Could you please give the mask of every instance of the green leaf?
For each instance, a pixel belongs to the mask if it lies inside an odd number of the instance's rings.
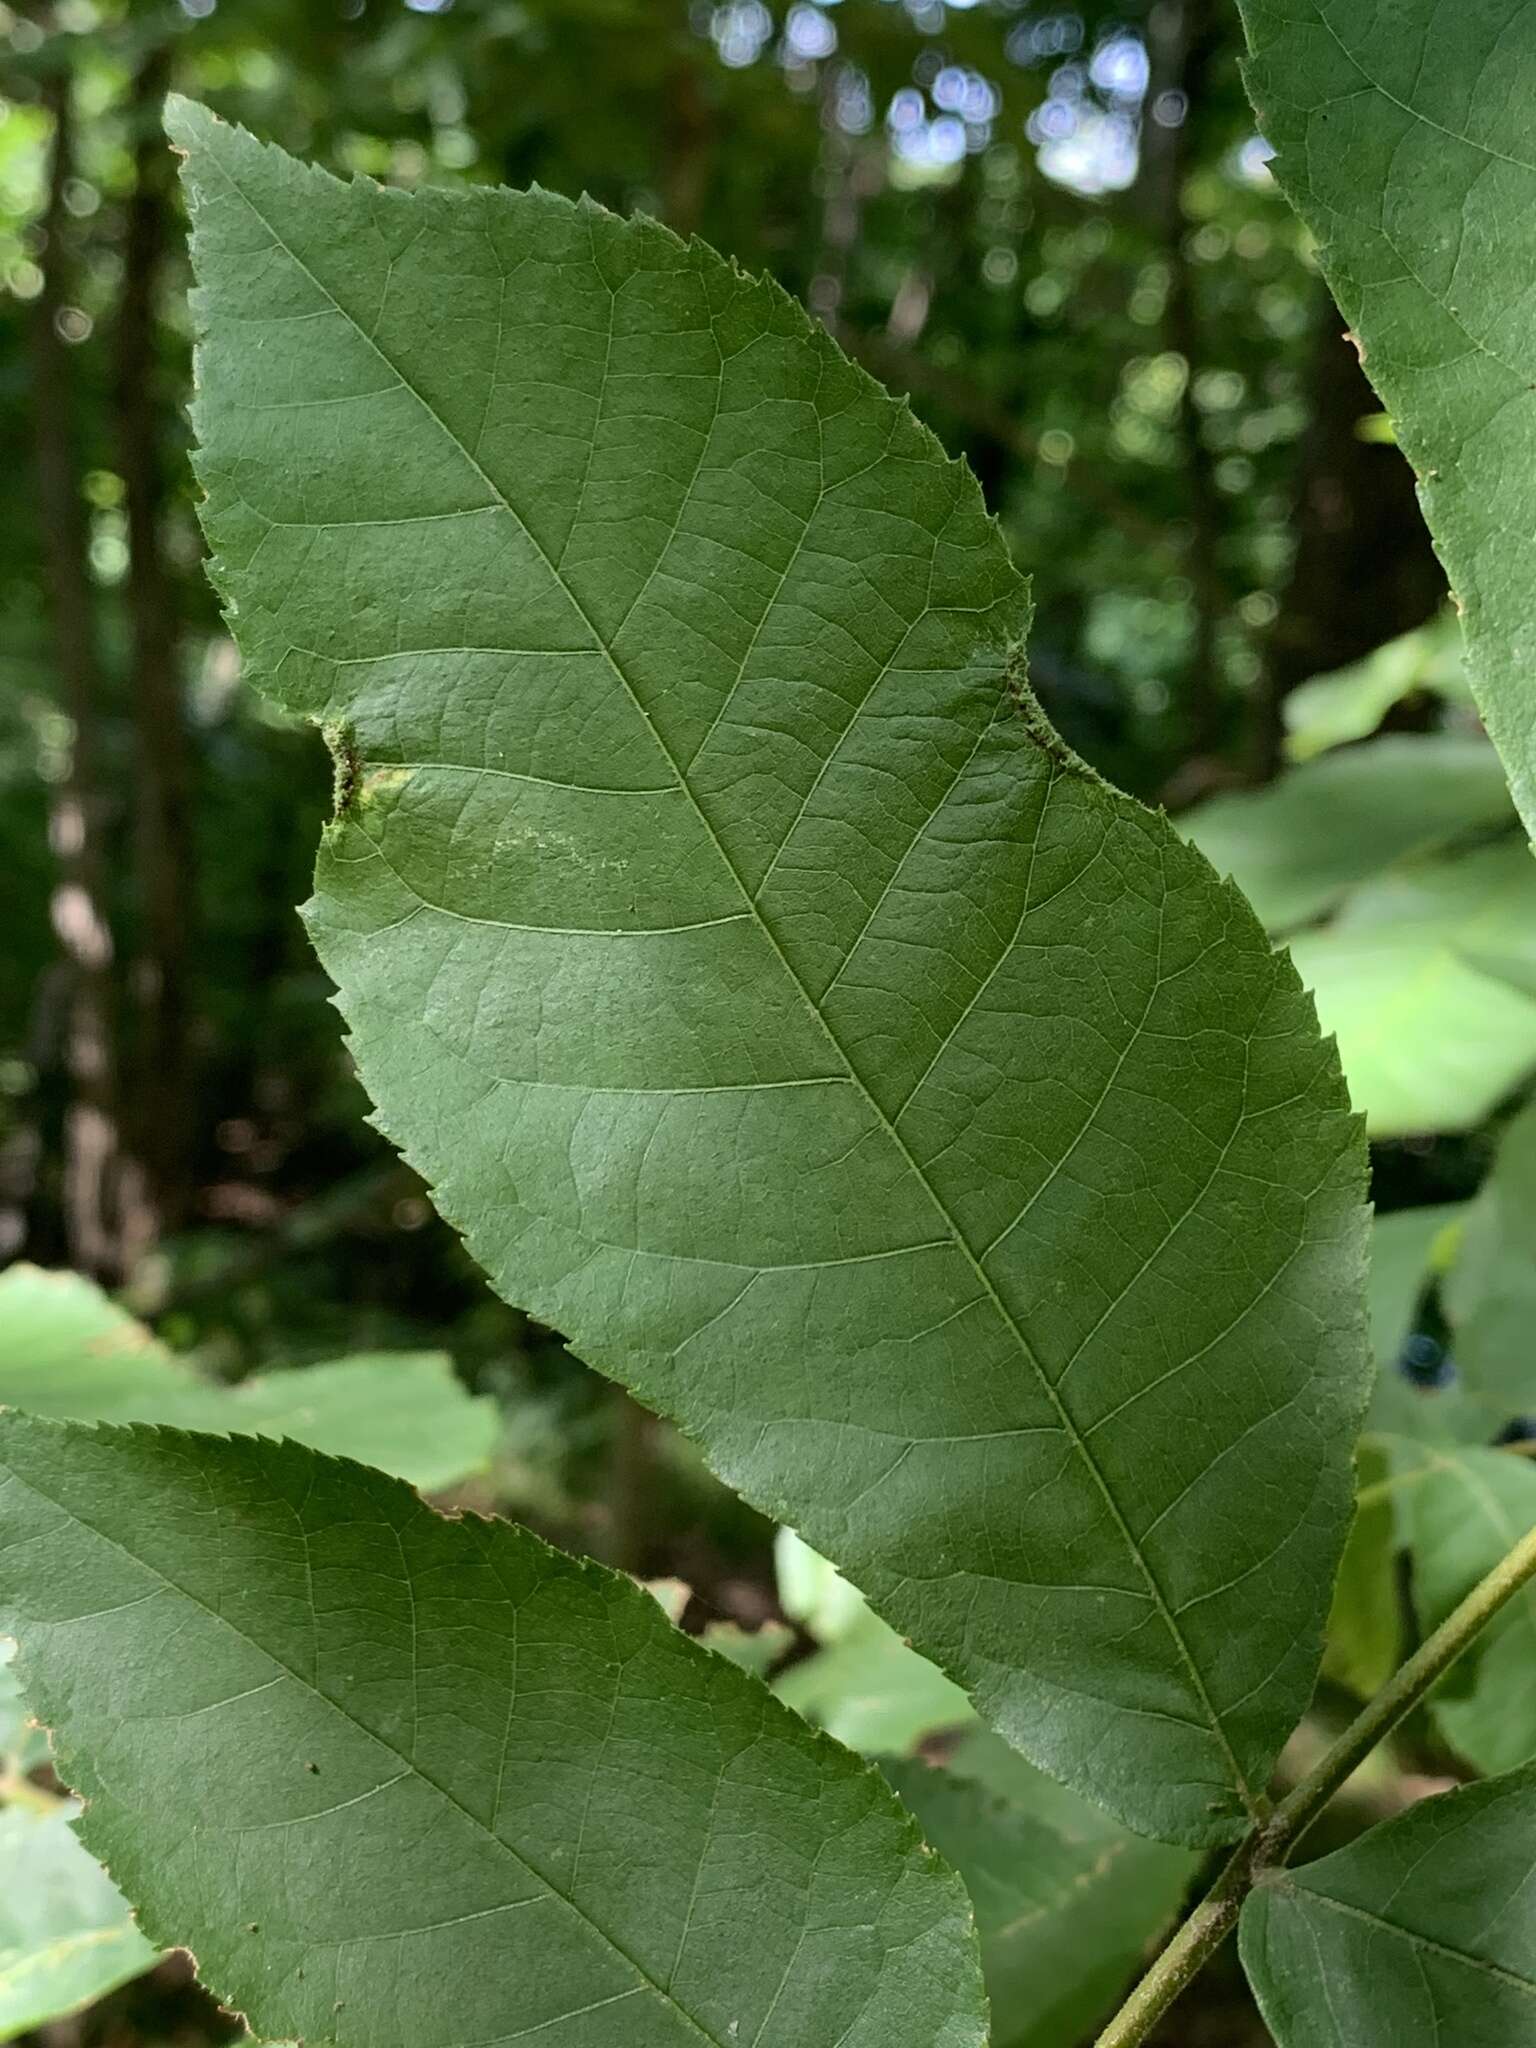
[[[156,1952],[134,1924],[127,1905],[108,1876],[78,1842],[66,1809],[43,1815],[17,1804],[0,1810],[0,2040],[9,2041],[97,1999],[152,1965]]]
[[[1319,1015],[1337,1037],[1353,1101],[1365,1112],[1371,1133],[1379,1137],[1462,1130],[1482,1121],[1536,1065],[1536,998],[1481,971],[1474,956],[1481,950],[1536,957],[1536,870],[1525,845],[1512,839],[1380,877],[1355,891],[1328,929],[1303,934],[1291,946],[1294,963],[1315,994]]]
[[[1413,1595],[1421,1632],[1430,1633],[1536,1523],[1536,1466],[1525,1456],[1489,1449],[1433,1447],[1422,1453],[1422,1468],[1401,1492],[1405,1529],[1413,1554]],[[1473,1766],[1482,1772],[1502,1771],[1536,1756],[1536,1691],[1531,1682],[1536,1663],[1536,1590],[1527,1584],[1501,1609],[1457,1662],[1431,1698],[1431,1712],[1447,1742]]]
[[[1027,1765],[993,1737],[978,1732],[969,1736],[942,1770],[919,1764],[886,1766],[886,1773],[920,1821],[926,1839],[959,1870],[974,1901],[992,2017],[991,2048],[1064,2048],[1081,2040],[1112,2005],[1140,1960],[1172,1918],[1198,1863],[1191,1852],[1143,1840]]]
[[[14,1644],[0,1639],[0,1775],[25,1774],[46,1756],[46,1738],[32,1726],[19,1684],[11,1667],[14,1655]]]
[[[1408,696],[1426,692],[1456,705],[1469,699],[1459,625],[1448,615],[1383,644],[1361,660],[1335,672],[1305,681],[1285,694],[1282,710],[1287,733],[1286,756],[1299,763],[1374,732],[1387,712]]]
[[[1368,1296],[1372,1345],[1380,1372],[1386,1373],[1396,1368],[1404,1342],[1413,1331],[1415,1312],[1433,1274],[1443,1259],[1447,1261],[1466,1217],[1467,1203],[1450,1203],[1395,1211],[1374,1220],[1371,1236]]]
[[[791,1529],[782,1528],[776,1532],[774,1550],[775,1581],[779,1602],[785,1614],[823,1645],[837,1642],[862,1622],[869,1610],[865,1597],[840,1574],[835,1565],[815,1551]]]
[[[1398,1522],[1392,1487],[1393,1461],[1385,1447],[1367,1440],[1358,1456],[1359,1489],[1355,1517],[1335,1585],[1323,1664],[1323,1674],[1363,1699],[1370,1699],[1395,1671],[1404,1651],[1402,1617],[1396,1574]]]
[[[1359,341],[1364,367],[1393,416],[1399,442],[1418,474],[1425,515],[1463,612],[1473,690],[1529,831],[1536,832],[1536,724],[1530,678],[1535,644],[1530,598],[1536,571],[1536,335],[1527,288],[1536,253],[1536,172],[1528,112],[1536,86],[1536,21],[1522,0],[1400,0],[1370,7],[1355,0],[1241,0],[1252,55],[1247,75],[1282,188],[1318,238],[1321,267]]]
[[[440,1518],[396,1479],[289,1444],[140,1429],[99,1430],[0,1416],[0,1627],[18,1637],[26,1693],[54,1730],[60,1772],[87,1797],[81,1836],[110,1867],[156,1941],[191,1945],[207,1982],[262,2032],[361,2048],[396,2040],[427,2048],[509,2043],[543,2030],[576,2048],[834,2048],[980,2048],[986,2026],[970,1915],[959,1880],[923,1848],[875,1772],[788,1713],[754,1680],[678,1633],[643,1588],[503,1523]]]
[[[1297,982],[1233,892],[1159,819],[1108,789],[1046,729],[1020,675],[1028,596],[972,481],[781,292],[656,226],[538,193],[392,191],[339,183],[173,101],[196,233],[200,465],[217,576],[254,681],[331,730],[340,799],[308,915],[380,1116],[501,1290],[694,1437],[724,1480],[825,1553],[1024,1750],[1150,1831],[1203,1842],[1238,1831],[1310,1691],[1349,1504],[1348,1450],[1365,1385],[1358,1316],[1361,1154],[1335,1066]]]
[[[494,1402],[465,1394],[444,1354],[367,1354],[305,1368],[259,1375],[232,1389],[203,1380],[86,1278],[19,1264],[0,1276],[0,1402],[40,1415],[80,1421],[163,1422],[186,1428],[281,1435],[377,1466],[426,1489],[445,1488],[486,1467],[500,1428]]]
[[[1536,1327],[1536,1245],[1531,1224],[1536,1212],[1536,1103],[1529,1104],[1505,1129],[1491,1171],[1469,1209],[1458,1256],[1443,1289],[1444,1305],[1454,1328],[1457,1360],[1467,1385],[1499,1410],[1498,1421],[1536,1414],[1536,1359],[1532,1352],[1532,1334]]]
[[[976,1718],[966,1694],[873,1613],[863,1595],[791,1530],[781,1528],[775,1542],[775,1568],[780,1605],[822,1646],[780,1673],[773,1686],[780,1699],[849,1747],[874,1756],[907,1757],[927,1738],[967,1726]]]
[[[1399,1211],[1374,1219],[1368,1299],[1377,1376],[1368,1413],[1366,1446],[1373,1444],[1387,1456],[1393,1470],[1377,1484],[1394,1487],[1404,1471],[1417,1465],[1419,1444],[1490,1440],[1505,1417],[1493,1417],[1469,1395],[1452,1358],[1444,1384],[1414,1385],[1399,1370],[1405,1342],[1415,1329],[1419,1304],[1429,1285],[1453,1265],[1469,1204],[1460,1202]]]
[[[1335,908],[1354,887],[1394,865],[1426,854],[1464,835],[1496,829],[1511,823],[1508,795],[1498,757],[1481,738],[1436,735],[1384,737],[1292,769],[1267,788],[1217,797],[1183,817],[1181,827],[1219,871],[1231,874],[1270,930],[1283,934],[1314,921]]]
[[[773,1689],[785,1703],[848,1746],[870,1755],[906,1757],[926,1737],[969,1724],[975,1717],[967,1695],[930,1662],[911,1648],[869,1609],[834,1642],[794,1664],[777,1678]]]
[[[1527,1770],[1425,1800],[1326,1858],[1263,1878],[1245,1902],[1240,1923],[1241,1957],[1278,2048],[1408,2048],[1408,2044],[1454,2043],[1456,2048],[1531,2048],[1536,2042],[1536,1921],[1528,1902],[1536,1824],[1536,1773]]]
[[[760,1679],[765,1677],[769,1671],[794,1644],[794,1631],[783,1624],[769,1620],[751,1629],[732,1621],[713,1621],[704,1626],[700,1639],[708,1648]]]

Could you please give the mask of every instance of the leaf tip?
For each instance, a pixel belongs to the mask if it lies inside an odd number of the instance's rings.
[[[205,142],[213,128],[218,125],[217,119],[206,106],[179,93],[173,92],[166,97],[163,114],[164,129],[172,150],[183,158],[190,156],[197,147]]]

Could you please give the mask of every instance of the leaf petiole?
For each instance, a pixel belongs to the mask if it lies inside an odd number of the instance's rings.
[[[1432,1688],[1499,1610],[1536,1575],[1536,1530],[1521,1539],[1402,1666],[1296,1786],[1277,1804],[1270,1818],[1244,1838],[1214,1883],[1098,2038],[1097,2048],[1137,2048],[1235,1927],[1244,1901],[1261,1872],[1283,1864],[1338,1790],[1382,1740]]]

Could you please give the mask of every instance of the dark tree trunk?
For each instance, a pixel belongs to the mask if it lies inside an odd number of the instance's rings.
[[[131,984],[138,1012],[133,1098],[135,1128],[159,1228],[174,1228],[185,1218],[192,1195],[192,1105],[196,1099],[189,987],[196,904],[195,853],[191,820],[191,765],[179,669],[178,614],[164,548],[165,490],[160,455],[170,414],[156,352],[157,303],[170,231],[170,157],[160,130],[161,109],[170,81],[170,50],[163,44],[150,52],[135,74],[128,105],[133,144],[134,182],[125,217],[123,285],[116,331],[114,410],[130,554],[125,589],[129,643],[129,697],[135,742],[135,856],[142,935]]]
[[[1185,362],[1186,372],[1175,421],[1182,462],[1188,538],[1183,569],[1193,592],[1194,628],[1183,694],[1187,749],[1198,764],[1220,754],[1229,737],[1230,709],[1220,669],[1219,634],[1229,601],[1218,553],[1225,517],[1194,389],[1204,350],[1194,278],[1185,245],[1184,188],[1191,158],[1191,124],[1204,101],[1218,34],[1210,0],[1161,0],[1151,16],[1143,191],[1146,208],[1163,248],[1169,278],[1163,320],[1163,346]]]
[[[41,97],[54,122],[46,204],[40,225],[42,286],[34,304],[31,326],[36,465],[44,574],[61,701],[73,728],[66,769],[56,788],[49,826],[57,873],[51,905],[53,926],[70,970],[70,993],[62,1035],[68,1097],[64,1121],[63,1206],[66,1243],[76,1267],[106,1279],[117,1278],[125,1267],[139,1210],[135,1170],[123,1151],[117,1084],[112,936],[106,904],[97,736],[102,681],[94,635],[87,528],[74,440],[74,387],[65,323],[70,305],[66,189],[74,174],[72,78],[63,67],[46,78]]]
[[[687,238],[699,232],[714,158],[715,124],[701,74],[700,65],[690,35],[689,46],[679,57],[667,85],[660,179],[663,220],[679,235]]]
[[[1309,374],[1309,425],[1303,439],[1293,524],[1297,542],[1292,570],[1266,650],[1262,714],[1254,769],[1259,780],[1272,778],[1282,762],[1284,699],[1291,689],[1311,676],[1343,666],[1433,616],[1445,599],[1446,582],[1422,519],[1410,466],[1396,446],[1362,440],[1357,423],[1382,409],[1331,300],[1325,300]]]

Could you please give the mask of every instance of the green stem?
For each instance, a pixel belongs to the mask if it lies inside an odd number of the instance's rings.
[[[1536,1531],[1535,1527],[1521,1539],[1404,1664],[1309,1772],[1279,1804],[1263,1833],[1268,1848],[1287,1853],[1313,1823],[1332,1796],[1380,1742],[1429,1691],[1493,1617],[1536,1573]],[[1265,1861],[1282,1860],[1272,1853]]]
[[[1261,1825],[1248,1833],[1213,1885],[1100,2036],[1096,2048],[1136,2048],[1235,1927],[1246,1895],[1261,1872],[1282,1864],[1343,1783],[1459,1657],[1493,1616],[1536,1574],[1536,1531],[1533,1527],[1426,1640]]]
[[[1259,1834],[1251,1833],[1224,1867],[1215,1884],[1186,1919],[1098,2039],[1097,2048],[1136,2048],[1225,1940],[1236,1924],[1242,1903],[1251,1884]]]

